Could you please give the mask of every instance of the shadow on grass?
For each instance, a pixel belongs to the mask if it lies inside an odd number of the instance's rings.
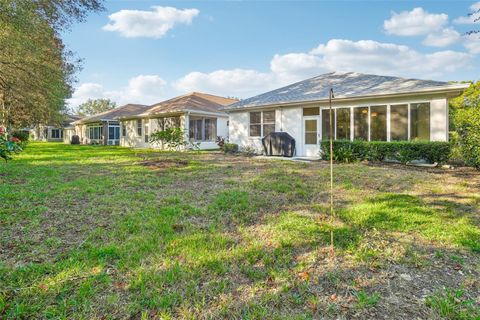
[[[346,222],[357,228],[366,229],[377,228],[375,229],[399,232],[415,232],[423,236],[429,240],[439,241],[445,243],[452,243],[466,247],[476,252],[480,252],[480,231],[471,218],[462,211],[453,211],[448,208],[442,210],[431,207],[420,198],[415,196],[402,194],[382,194],[373,197],[362,203],[353,205],[341,210],[340,215]]]

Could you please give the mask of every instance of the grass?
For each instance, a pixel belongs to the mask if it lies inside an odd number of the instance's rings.
[[[213,152],[174,153],[99,146],[77,146],[49,143],[33,143],[13,161],[0,167],[0,318],[108,319],[125,318],[151,319],[242,318],[247,319],[278,318],[296,319],[352,317],[357,316],[369,318],[389,312],[412,318],[447,317],[465,312],[478,312],[479,284],[471,279],[478,278],[480,243],[479,213],[480,175],[474,172],[430,172],[399,167],[374,167],[361,164],[335,165],[335,198],[337,217],[333,222],[328,215],[328,167],[324,164],[257,160],[240,156],[227,156]],[[444,287],[463,287],[461,301],[470,301],[467,308],[450,305],[451,299],[438,294]],[[330,230],[335,233],[335,254],[329,253]],[[412,299],[422,300],[423,289],[431,293],[426,303],[411,303]]]
[[[455,290],[447,288],[442,291],[437,292],[433,295],[428,297],[426,301],[426,305],[436,311],[443,318],[455,320],[480,319],[480,310],[475,306],[475,302],[471,299],[465,299],[463,289],[457,289]]]

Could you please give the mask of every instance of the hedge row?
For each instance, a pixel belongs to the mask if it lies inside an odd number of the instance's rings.
[[[424,160],[430,163],[444,163],[448,161],[451,153],[451,144],[448,142],[415,142],[407,141],[395,142],[373,141],[363,141],[335,140],[333,143],[334,160],[341,162],[353,162],[366,160],[371,161],[376,161],[395,160],[404,163],[415,160]],[[330,159],[329,141],[321,141],[321,154],[324,159]]]

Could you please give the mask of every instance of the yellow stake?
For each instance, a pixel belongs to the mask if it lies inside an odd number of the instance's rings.
[[[332,224],[333,224],[334,220],[333,197],[333,119],[332,100],[334,97],[333,88],[331,88],[329,94],[329,115],[330,123],[329,127],[330,143],[330,213]],[[332,252],[334,248],[334,246],[333,225],[330,233],[331,246]]]

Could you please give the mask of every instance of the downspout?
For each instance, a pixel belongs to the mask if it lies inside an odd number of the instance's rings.
[[[188,144],[190,143],[189,136],[189,123],[190,111],[187,111],[185,116],[184,131],[185,138]]]

